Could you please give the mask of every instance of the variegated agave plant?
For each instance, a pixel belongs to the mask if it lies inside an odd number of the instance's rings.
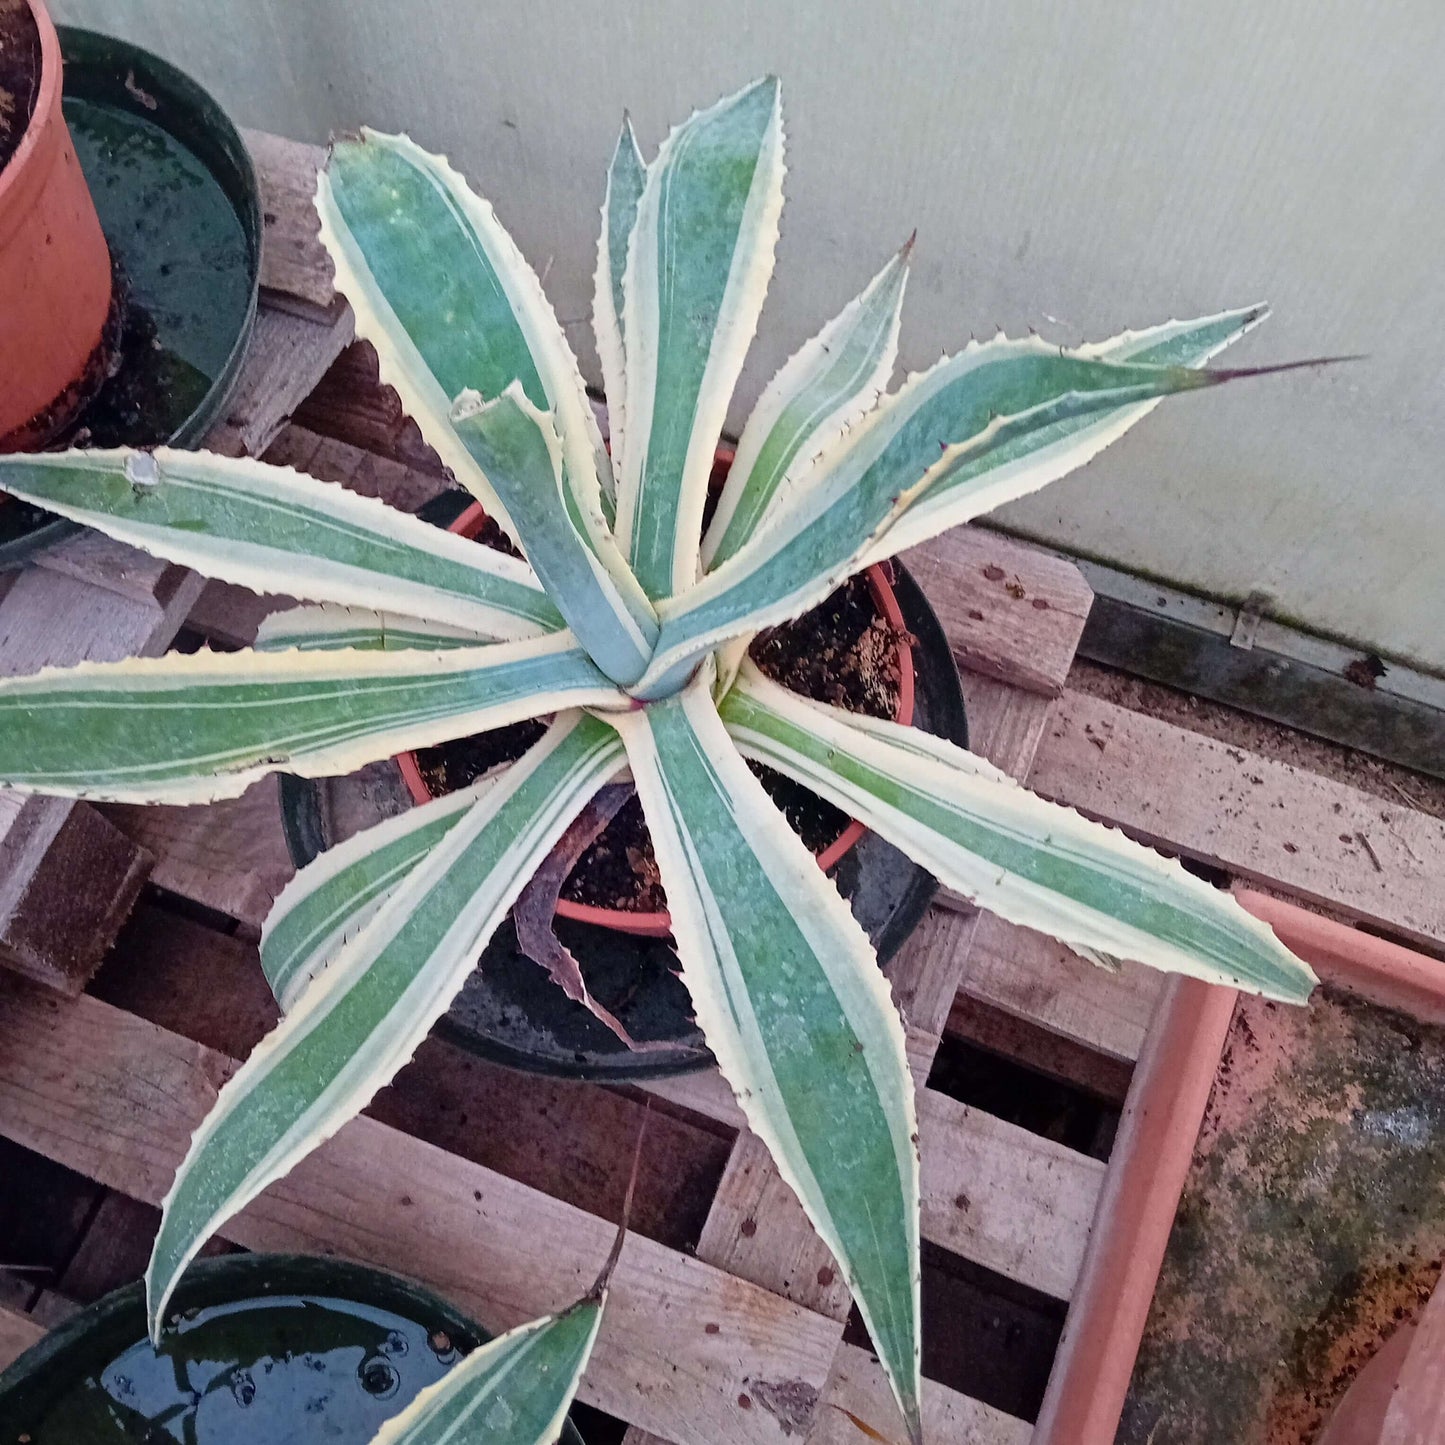
[[[609,458],[571,353],[538,281],[488,207],[446,163],[402,138],[371,133],[336,145],[316,199],[339,287],[426,441],[525,551],[525,563],[288,470],[201,454],[94,452],[0,460],[0,483],[16,495],[214,577],[309,602],[269,619],[254,651],[88,665],[0,683],[0,777],[13,785],[92,798],[184,802],[234,795],[274,768],[317,776],[538,715],[555,718],[542,741],[503,772],[359,835],[303,870],[279,898],[263,935],[262,959],[286,1016],[219,1095],[169,1193],[148,1280],[154,1320],[204,1238],[358,1111],[412,1057],[536,866],[599,786],[629,767],[654,840],[683,975],[705,1034],[747,1117],[846,1273],[914,1438],[919,1425],[919,1189],[914,1102],[900,1021],[865,934],[745,763],[754,758],[793,778],[869,825],[971,899],[1096,957],[1122,957],[1299,1001],[1312,974],[1228,898],[1155,854],[1028,793],[976,756],[916,731],[804,700],[765,680],[746,658],[754,633],[804,612],[858,570],[1067,473],[1139,421],[1161,397],[1223,380],[1202,364],[1263,317],[1259,307],[1160,326],[1068,352],[1035,338],[974,343],[889,392],[908,257],[901,253],[773,378],[747,424],[711,526],[702,527],[711,460],[772,269],[785,170],[778,85],[769,79],[691,117],[645,166],[626,126],[607,177],[594,315],[612,425]]]

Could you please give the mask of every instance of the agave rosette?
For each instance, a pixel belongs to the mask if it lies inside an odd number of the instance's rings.
[[[176,1175],[147,1279],[154,1328],[182,1271],[210,1233],[354,1115],[403,1065],[451,1000],[535,868],[600,786],[630,767],[654,842],[684,980],[724,1077],[848,1279],[913,1438],[919,1435],[919,1189],[914,1104],[900,1020],[866,935],[746,765],[765,761],[860,818],[967,897],[1096,957],[1122,957],[1294,1001],[1308,996],[1312,974],[1230,899],[1161,857],[1026,791],[974,755],[915,731],[804,700],[763,678],[745,657],[753,634],[811,608],[854,572],[1072,471],[1170,395],[1224,380],[1204,363],[1263,317],[1260,306],[1128,333],[1076,350],[1002,336],[969,346],[890,391],[909,256],[907,247],[771,380],[746,425],[711,523],[702,527],[712,459],[772,270],[784,175],[779,87],[765,79],[677,126],[647,166],[625,126],[608,173],[593,312],[612,425],[609,456],[568,345],[537,279],[491,211],[446,162],[401,137],[370,133],[335,144],[316,199],[337,282],[421,434],[525,554],[510,558],[290,470],[199,454],[91,452],[0,459],[0,484],[13,494],[214,577],[303,600],[268,620],[253,651],[88,665],[0,682],[0,778],[10,785],[103,800],[190,802],[231,796],[273,768],[317,776],[534,716],[553,717],[545,737],[505,771],[360,834],[301,871],[275,903],[261,957],[286,1015],[224,1089]]]

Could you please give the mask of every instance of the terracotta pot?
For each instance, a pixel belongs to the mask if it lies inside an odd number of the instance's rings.
[[[1239,997],[1235,991],[1177,977],[1169,981],[1154,1016],[1130,1088],[1059,1349],[1032,1438],[1032,1445],[1114,1445],[1176,1214]],[[1322,983],[1429,1024],[1445,1025],[1445,973],[1438,961],[1270,896],[1236,886],[1238,902],[1273,930],[1282,943],[1311,965]],[[1382,1401],[1388,1402],[1407,1356],[1407,1335],[1401,1330],[1351,1402],[1346,1421],[1358,1410],[1360,1421]],[[1445,1370],[1445,1309],[1436,1310],[1433,1355],[1416,1363],[1430,1368],[1429,1409],[1439,1406],[1439,1370]],[[1417,1436],[1390,1437],[1351,1431],[1345,1423],[1330,1445],[1416,1445]],[[1419,1442],[1445,1437],[1421,1434]]]
[[[111,304],[112,276],[108,247],[62,113],[62,63],[57,33],[41,0],[29,0],[41,38],[41,78],[34,111],[21,144],[0,176],[0,451],[44,446],[88,398],[83,382],[92,356],[101,344]],[[96,367],[93,381],[103,380],[103,367]]]
[[[558,901],[556,912],[561,917],[643,937],[664,938],[671,934],[670,916],[666,911],[636,912],[587,905],[563,898]],[[884,566],[874,565],[865,573],[873,597],[882,615],[896,630],[906,633],[905,621]],[[914,675],[912,647],[903,642],[898,648],[899,696],[894,720],[905,726],[912,723],[914,711]],[[853,819],[835,840],[817,854],[819,866],[826,871],[834,867],[862,838],[867,830],[862,822]],[[398,754],[396,760],[414,801],[421,804],[434,798],[419,769],[414,752]],[[472,503],[447,529],[465,537],[475,536],[487,518],[480,504]],[[730,463],[732,454],[720,452],[720,463]]]
[[[1445,1435],[1445,1287],[1437,1286],[1418,1321],[1404,1323],[1364,1366],[1317,1441],[1317,1445],[1436,1445]]]

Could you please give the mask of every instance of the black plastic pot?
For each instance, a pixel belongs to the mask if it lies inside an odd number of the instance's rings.
[[[192,1264],[177,1291],[158,1351],[147,1340],[143,1287],[137,1283],[112,1293],[53,1331],[0,1375],[0,1445],[120,1445],[124,1442],[181,1440],[197,1445],[368,1445],[378,1427],[488,1337],[485,1331],[428,1291],[400,1278],[355,1264],[300,1256],[236,1255]],[[570,1421],[561,1436],[566,1445],[583,1445]]]
[[[559,918],[555,931],[582,963],[590,990],[638,1040],[667,1042],[670,1048],[633,1053],[581,1006],[569,1000],[536,963],[520,952],[510,918],[498,929],[439,1028],[449,1039],[483,1057],[516,1067],[562,1077],[618,1081],[652,1078],[711,1066],[713,1061],[695,1024],[671,943]],[[884,963],[893,956],[921,920],[937,888],[933,876],[876,834],[869,833],[830,871]],[[894,589],[908,628],[915,638],[915,726],[966,747],[967,731],[960,680],[946,636],[919,587],[897,563]],[[283,774],[280,789],[283,826],[293,861],[303,867],[335,842],[323,784]],[[457,491],[437,498],[420,515],[446,527],[471,498]]]
[[[176,68],[135,45],[64,25],[58,29],[64,63],[64,113],[112,255],[124,304],[121,370],[80,418],[81,429],[103,416],[106,428],[95,444],[188,446],[199,442],[223,412],[234,390],[254,323],[259,285],[262,218],[257,182],[248,151],[235,127],[208,93]],[[77,525],[11,499],[0,503],[0,571],[78,531]]]

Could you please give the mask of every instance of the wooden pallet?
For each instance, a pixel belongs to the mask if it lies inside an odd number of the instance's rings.
[[[653,1118],[633,1225],[582,1399],[625,1425],[627,1441],[861,1443],[857,1420],[894,1439],[898,1422],[876,1360],[846,1325],[851,1303],[833,1265],[714,1071],[631,1089],[556,1082],[506,1071],[433,1039],[371,1109],[222,1230],[232,1246],[345,1255],[418,1277],[495,1330],[575,1299],[606,1250],[639,1120],[650,1102]],[[160,1200],[189,1137],[226,1077],[277,1017],[256,957],[257,926],[290,871],[272,781],[231,802],[195,808],[85,810],[150,863],[153,891],[132,917],[86,992],[55,993],[15,977],[0,984],[0,1134],[33,1184],[0,1196],[0,1232],[48,1199],[43,1237],[28,1251],[48,1272],[0,1278],[0,1362],[76,1307],[141,1273]],[[973,747],[1015,775],[1167,847],[1406,935],[1441,943],[1445,829],[1423,815],[1068,690],[1069,670],[1091,597],[1074,567],[995,534],[964,528],[907,555],[948,630],[963,673]],[[1120,1105],[1158,997],[1158,980],[1140,969],[1106,975],[1045,939],[943,898],[890,968],[920,1092],[924,1235],[934,1273],[961,1259],[971,1278],[1063,1313],[1082,1271],[1107,1167],[1101,1159],[986,1112],[930,1084],[941,1052],[964,1046],[1009,1058]],[[349,335],[349,314],[333,299],[308,208],[316,151],[253,135],[266,186],[268,320],[257,349],[296,360],[294,387],[269,370],[265,398],[229,420],[222,439],[412,509],[449,484],[358,345],[346,350],[314,391],[324,331],[333,357]],[[243,646],[272,602],[188,577],[161,625],[118,650],[163,649],[179,626],[216,646]],[[931,1440],[1024,1445],[1029,1422],[960,1388],[963,1377],[930,1367],[924,1415]],[[925,1317],[926,1340],[949,1335],[950,1319]],[[61,873],[49,887],[62,908],[74,888]],[[89,538],[72,546],[105,557],[114,550]],[[301,324],[309,342],[280,345]]]

